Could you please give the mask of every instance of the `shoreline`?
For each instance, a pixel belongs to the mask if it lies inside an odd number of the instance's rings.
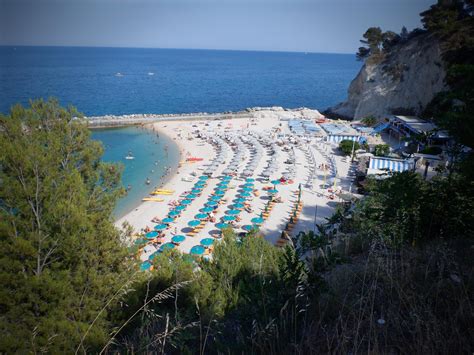
[[[301,113],[293,111],[290,117],[288,111],[262,110],[252,118],[231,119],[218,121],[203,119],[199,121],[170,121],[153,123],[146,128],[168,136],[178,147],[182,166],[172,172],[160,188],[172,191],[157,196],[163,202],[145,201],[114,223],[119,229],[126,220],[138,234],[146,228],[153,229],[156,224],[151,219],[165,219],[171,209],[172,202],[179,200],[192,189],[198,178],[213,163],[218,151],[225,150],[227,155],[217,166],[203,190],[196,196],[185,210],[164,231],[163,243],[169,243],[174,235],[187,235],[185,241],[174,247],[185,253],[189,253],[192,247],[199,245],[201,238],[215,238],[218,233],[214,223],[207,222],[197,236],[190,236],[188,223],[200,213],[215,189],[226,169],[234,166],[236,173],[216,212],[216,222],[224,218],[240,193],[245,180],[243,173],[256,155],[260,157],[250,172],[250,176],[255,179],[254,195],[250,194],[248,198],[249,210],[241,211],[241,224],[235,227],[236,233],[242,233],[240,228],[251,223],[251,219],[260,216],[268,199],[266,189],[270,189],[272,185],[270,181],[281,178],[287,171],[295,170],[290,183],[278,186],[278,195],[281,200],[260,229],[261,234],[272,244],[279,245],[282,233],[291,217],[300,186],[302,190],[301,201],[304,207],[292,233],[313,230],[316,223],[320,223],[332,215],[339,200],[335,199],[322,184],[327,182],[328,186],[336,188],[335,178],[330,174],[318,170],[318,165],[325,164],[337,166],[337,188],[347,191],[351,183],[348,173],[351,163],[337,152],[336,146],[322,140],[322,138],[313,137],[310,144],[303,138],[297,138],[291,133],[287,118],[297,119],[305,117],[316,120],[321,116],[317,111]],[[269,166],[274,164],[276,167],[267,178],[262,177]],[[216,139],[223,143],[220,148],[216,145]],[[240,151],[239,159],[234,161]],[[255,150],[261,151],[257,155]]]

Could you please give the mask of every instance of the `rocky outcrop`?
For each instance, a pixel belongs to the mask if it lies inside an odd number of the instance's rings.
[[[440,45],[431,34],[421,34],[404,43],[394,46],[380,63],[371,63],[370,59],[365,63],[349,87],[347,100],[327,110],[328,114],[336,115],[351,119],[360,119],[371,115],[380,118],[395,113],[420,114],[437,93],[445,89],[445,71],[442,63]]]

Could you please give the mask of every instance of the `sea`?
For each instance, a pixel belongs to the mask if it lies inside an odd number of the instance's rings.
[[[214,50],[113,48],[59,47],[24,47],[0,46],[0,112],[6,114],[12,105],[19,103],[27,105],[30,99],[56,97],[62,105],[74,105],[79,111],[88,116],[111,114],[115,115],[139,113],[184,113],[237,111],[250,107],[281,106],[287,108],[305,107],[323,110],[344,100],[350,83],[360,69],[361,63],[351,54],[303,53]],[[166,169],[177,164],[179,155],[175,143],[142,128],[130,127],[117,129],[93,130],[92,138],[102,141],[105,147],[104,160],[124,163],[123,185],[132,187],[125,198],[120,201],[114,214],[119,217],[136,207],[153,186],[158,185],[166,178],[162,176]],[[132,160],[124,159],[129,150],[136,157]],[[145,184],[147,177],[152,180],[150,185]]]

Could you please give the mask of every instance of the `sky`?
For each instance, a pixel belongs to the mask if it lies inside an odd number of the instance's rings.
[[[122,47],[220,49],[343,53],[354,53],[360,45],[359,40],[368,27],[379,26],[384,30],[399,32],[404,24],[409,30],[420,26],[419,13],[433,4],[436,0],[0,0],[0,45],[93,46]]]

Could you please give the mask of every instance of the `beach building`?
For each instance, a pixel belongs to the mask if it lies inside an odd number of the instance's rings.
[[[348,125],[340,123],[320,123],[321,126],[327,134],[325,138],[326,141],[332,143],[337,144],[344,140],[348,140],[355,141],[362,143],[366,142],[366,138],[364,137],[357,131]]]
[[[414,169],[414,165],[415,163],[413,159],[399,159],[384,157],[370,156],[369,161],[367,172],[367,175],[380,175],[387,174],[387,172],[393,173],[396,172],[401,172]]]

